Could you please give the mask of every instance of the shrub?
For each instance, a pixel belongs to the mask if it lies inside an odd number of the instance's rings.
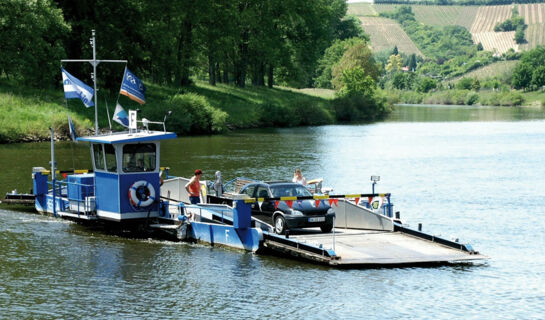
[[[166,103],[160,105],[149,112],[148,116],[152,119],[163,119],[165,113],[170,109],[173,113],[168,119],[166,124],[167,130],[175,132],[179,134],[197,134],[221,132],[225,130],[226,124],[227,114],[223,111],[216,108],[212,107],[205,97],[192,93],[185,94],[176,94]]]
[[[464,103],[467,105],[472,105],[476,103],[479,99],[479,95],[478,94],[473,92],[469,92],[466,96]]]

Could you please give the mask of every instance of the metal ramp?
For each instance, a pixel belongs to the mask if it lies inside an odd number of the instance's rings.
[[[328,259],[320,259],[331,265],[358,265],[362,266],[385,265],[403,265],[435,263],[457,262],[487,259],[486,257],[461,244],[434,237],[436,241],[429,240],[416,234],[410,234],[403,231],[384,231],[345,229],[336,228],[335,235],[321,233],[317,230],[303,230],[298,234],[288,237],[292,241],[319,248],[329,248],[334,255]],[[301,251],[303,247],[295,248],[296,244],[291,244],[292,250]]]

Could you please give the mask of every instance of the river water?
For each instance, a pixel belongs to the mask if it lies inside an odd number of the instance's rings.
[[[109,235],[68,222],[4,207],[0,207],[0,318],[91,319],[382,319],[543,319],[545,312],[545,116],[544,110],[476,107],[436,107],[402,106],[387,121],[372,124],[241,131],[219,136],[185,137],[162,144],[162,165],[169,165],[173,175],[189,176],[196,167],[203,169],[205,179],[212,179],[216,170],[221,170],[225,180],[240,176],[268,179],[288,179],[295,168],[301,168],[307,179],[320,177],[338,193],[371,192],[370,175],[381,175],[375,190],[392,193],[392,199],[404,222],[415,228],[422,222],[424,231],[450,239],[455,237],[491,258],[485,262],[427,268],[348,269],[341,270],[285,259],[193,244],[130,239]],[[31,166],[49,166],[49,143],[0,146],[1,194],[15,188],[25,192],[31,187]],[[89,152],[86,144],[56,143],[56,155],[60,168],[89,168]]]

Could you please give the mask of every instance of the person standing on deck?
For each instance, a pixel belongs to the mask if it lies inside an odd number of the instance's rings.
[[[189,197],[190,201],[191,204],[195,204],[200,203],[200,176],[202,175],[202,171],[200,169],[196,169],[194,173],[194,175],[190,180],[185,186],[186,191],[189,193]]]
[[[304,186],[308,185],[307,184],[305,177],[302,174],[301,170],[299,169],[295,169],[294,176],[292,180],[292,182],[301,184]]]

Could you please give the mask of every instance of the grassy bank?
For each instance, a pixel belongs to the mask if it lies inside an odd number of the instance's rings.
[[[147,84],[147,102],[142,107],[123,96],[119,100],[126,110],[139,108],[143,111],[140,116],[152,120],[161,121],[167,110],[172,110],[173,114],[167,122],[167,129],[181,134],[204,134],[221,132],[227,129],[275,126],[321,125],[335,122],[335,116],[331,104],[330,93],[302,92],[293,89],[277,88],[271,89],[259,87],[238,88],[228,85],[211,86],[198,81],[194,86],[178,89]],[[85,108],[77,98],[65,101],[62,88],[49,90],[39,90],[21,87],[4,79],[0,81],[0,143],[48,140],[49,136],[49,127],[53,127],[59,138],[68,138],[67,114],[70,114],[80,135],[91,133],[94,125],[94,108]],[[105,95],[111,117],[115,108],[116,92],[110,95],[101,90],[99,97],[99,128],[108,128]],[[113,122],[114,130],[122,129],[117,123]]]

